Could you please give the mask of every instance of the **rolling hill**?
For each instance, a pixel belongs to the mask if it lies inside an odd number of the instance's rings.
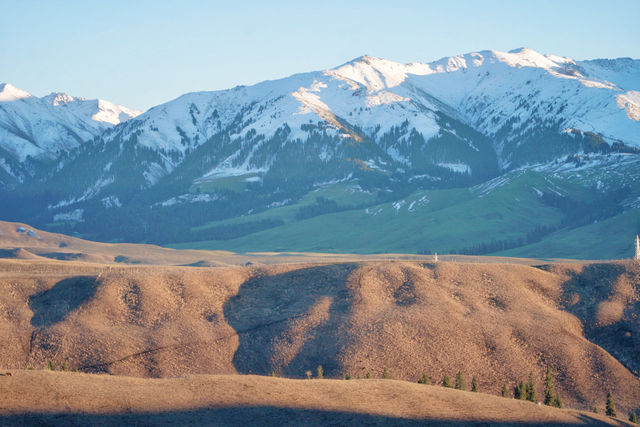
[[[391,380],[363,380],[343,381],[321,380],[297,380],[252,376],[188,376],[180,378],[150,380],[126,377],[33,371],[13,371],[11,377],[0,377],[0,392],[4,397],[0,405],[0,423],[18,425],[121,425],[125,424],[234,426],[241,425],[376,425],[405,426],[444,425],[467,426],[544,425],[549,426],[582,425],[633,425],[601,415],[574,410],[558,409],[498,397]],[[44,401],[40,400],[43,394],[49,397]]]
[[[551,367],[564,402],[571,407],[588,409],[601,404],[603,393],[613,390],[620,411],[636,410],[640,396],[637,305],[640,268],[635,262],[554,264],[536,267],[516,264],[362,260],[358,261],[237,266],[213,268],[89,263],[76,260],[0,259],[0,332],[0,365],[10,369],[47,368],[48,362],[80,371],[142,377],[172,377],[195,374],[257,374],[304,378],[305,372],[322,365],[328,378],[380,376],[386,367],[392,379],[415,381],[426,371],[436,383],[458,371],[477,377],[481,392],[498,395],[504,384],[512,385],[533,373],[540,388],[546,368]]]

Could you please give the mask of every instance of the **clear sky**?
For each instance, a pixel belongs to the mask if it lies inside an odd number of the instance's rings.
[[[404,62],[437,60],[442,57],[485,49],[508,50],[525,46],[541,52],[581,59],[626,56],[640,59],[640,0],[577,1],[573,0],[464,0],[420,1],[386,0],[343,1],[323,0],[308,1],[264,0],[260,1],[134,0],[89,1],[85,0],[0,0],[0,82],[8,82],[37,96],[59,91],[88,98],[102,98],[134,108],[145,109],[174,98],[185,92],[220,89],[288,76],[294,73],[331,68],[363,54]]]

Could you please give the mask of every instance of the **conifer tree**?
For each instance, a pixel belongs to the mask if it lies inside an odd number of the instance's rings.
[[[389,375],[388,371],[386,367],[384,367],[383,372],[382,378],[385,379],[389,379]]]
[[[593,413],[598,414],[599,412],[598,408],[596,407],[598,406],[594,406],[593,411]]]
[[[558,408],[563,408],[563,405],[561,397],[559,393],[560,392],[556,392],[554,399],[554,406]]]
[[[510,398],[511,397],[507,386],[508,385],[504,384],[502,390],[502,397],[506,398]]]
[[[526,387],[526,400],[528,400],[534,402],[537,400],[537,397],[535,389],[535,382],[533,374],[533,372],[530,372],[528,380]]]
[[[449,377],[445,375],[444,379],[443,377],[442,385],[443,387],[452,388],[453,388]]]
[[[479,390],[477,378],[474,376],[473,375],[472,380],[471,391],[474,392],[478,392]]]
[[[629,415],[629,421],[637,424],[638,422],[637,414],[634,412],[630,412]]]
[[[526,388],[523,382],[522,381],[516,385],[514,389],[514,398],[517,399],[522,400],[526,400]]]
[[[323,379],[323,369],[322,365],[318,365],[317,370],[317,379]]]
[[[461,390],[466,390],[467,388],[466,380],[464,374],[460,371],[458,371],[456,375],[455,386],[456,389]]]
[[[549,367],[547,367],[545,378],[545,395],[544,404],[550,406],[555,406],[555,397],[556,395],[554,387],[554,380],[553,376]]]
[[[422,377],[418,380],[418,383],[421,384],[429,385],[430,383],[430,379],[427,373],[423,373]]]
[[[610,390],[607,394],[606,407],[606,415],[612,417],[617,417],[615,405],[611,391]]]

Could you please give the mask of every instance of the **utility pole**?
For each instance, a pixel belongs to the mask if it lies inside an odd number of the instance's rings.
[[[635,241],[635,253],[634,258],[636,261],[640,261],[640,238],[637,234],[636,236]]]
[[[437,263],[438,261],[438,256],[437,252],[435,253],[434,254],[434,262]]]

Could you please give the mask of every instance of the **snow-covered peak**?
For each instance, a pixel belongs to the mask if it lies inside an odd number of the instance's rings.
[[[100,99],[98,99],[97,104],[98,112],[92,115],[92,119],[96,121],[108,123],[115,125],[136,117],[143,113],[142,111],[130,109],[123,106]]]
[[[571,58],[543,54],[529,48],[519,48],[508,52],[486,50],[448,57],[428,63],[415,62],[406,64],[367,55],[360,56],[339,66],[322,71],[294,75],[286,78],[223,91],[191,93],[156,107],[124,126],[118,134],[125,139],[136,132],[138,144],[170,152],[185,153],[233,123],[237,126],[230,135],[233,140],[253,132],[267,139],[285,125],[291,129],[290,138],[304,140],[307,136],[303,128],[316,121],[323,121],[342,135],[359,140],[350,129],[358,129],[371,138],[380,137],[391,128],[407,121],[409,126],[426,137],[437,134],[439,128],[432,113],[439,111],[464,122],[492,137],[511,119],[514,126],[537,126],[546,121],[565,120],[574,127],[605,134],[614,139],[631,143],[635,117],[635,93],[627,94],[614,84],[617,74],[605,80],[599,71],[604,67],[594,64],[592,74]],[[612,116],[621,122],[613,125]]]
[[[66,151],[74,148],[84,141],[90,140],[99,135],[106,129],[135,117],[142,113],[107,101],[97,99],[89,100],[59,92],[54,92],[41,98],[33,96],[9,84],[5,83],[0,85],[0,147],[22,163],[27,157],[37,158],[42,157],[55,158],[59,152]]]
[[[123,106],[100,99],[88,100],[85,98],[71,96],[65,93],[59,92],[54,92],[39,99],[50,105],[55,107],[64,106],[69,108],[76,114],[81,115],[97,122],[101,122],[116,125],[135,117],[141,114],[141,111],[129,109]]]
[[[350,83],[355,86],[360,85],[366,87],[368,92],[374,92],[399,86],[405,81],[408,75],[416,75],[421,76],[439,73],[448,73],[466,69],[480,67],[491,64],[503,64],[510,67],[517,68],[528,67],[542,69],[547,71],[558,72],[564,69],[568,64],[575,65],[575,61],[570,58],[542,54],[532,49],[524,47],[506,52],[491,50],[482,51],[447,57],[428,63],[413,62],[408,64],[404,64],[381,58],[364,55],[356,58],[335,68],[325,71],[326,74]]]
[[[569,58],[563,58],[558,56],[548,55],[544,55],[532,49],[525,47],[524,47],[505,52],[494,50],[487,50],[458,55],[450,57],[446,57],[428,64],[436,73],[450,72],[454,72],[459,70],[485,66],[491,64],[503,64],[515,68],[529,67],[550,70],[556,69],[563,66],[559,64],[571,63],[575,62]]]
[[[32,97],[32,95],[27,92],[20,89],[8,83],[0,83],[0,102],[9,102]]]
[[[369,92],[376,92],[383,89],[395,87],[404,82],[408,74],[425,75],[433,72],[428,64],[413,63],[409,64],[404,64],[380,58],[364,55],[335,68],[325,71],[325,74],[352,84],[359,84],[365,86]]]
[[[640,60],[628,58],[619,58],[615,59],[597,59],[593,60],[579,61],[577,65],[582,69],[585,74],[589,76],[593,75],[605,80],[613,83],[620,88],[626,90],[640,90]]]
[[[62,105],[67,104],[74,101],[84,101],[87,99],[77,97],[73,97],[65,93],[59,92],[52,92],[52,93],[41,98],[44,101],[54,106]]]
[[[542,54],[527,47],[513,50],[506,53],[498,51],[493,51],[493,53],[497,59],[513,67],[534,67],[546,69],[552,69],[558,67],[558,64],[557,64]]]

